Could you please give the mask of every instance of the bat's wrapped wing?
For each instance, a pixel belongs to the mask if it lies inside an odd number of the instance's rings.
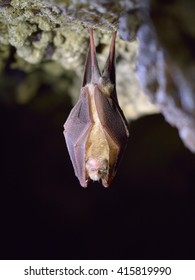
[[[81,93],[78,101],[72,110],[64,126],[64,134],[67,146],[72,163],[74,168],[75,174],[79,179],[82,186],[87,186],[87,181],[85,167],[85,157],[86,145],[88,136],[91,126],[91,121],[89,107],[89,103],[87,90],[85,87],[81,89]]]
[[[103,129],[109,146],[110,156],[109,154],[110,160],[110,166],[111,170],[109,172],[109,181],[111,181],[115,175],[117,168],[124,150],[126,146],[129,134],[126,120],[121,109],[120,108],[117,101],[114,99],[104,95],[96,87],[95,97],[95,101],[98,114]]]

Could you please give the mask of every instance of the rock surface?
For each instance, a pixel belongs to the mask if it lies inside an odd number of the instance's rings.
[[[138,32],[139,44],[138,73],[143,89],[150,97],[152,101],[160,106],[161,111],[169,123],[178,128],[180,136],[186,146],[193,152],[195,152],[195,82],[194,78],[195,74],[195,57],[194,53],[195,39],[195,32],[193,27],[195,22],[195,5],[194,1],[185,1],[181,0],[169,1],[153,0],[150,7],[151,15],[140,27]]]
[[[172,1],[151,1],[125,0],[115,1],[103,0],[99,1],[75,0],[57,1],[47,0],[43,1],[33,0],[5,0],[0,2],[0,64],[1,78],[0,82],[1,88],[10,88],[10,77],[7,79],[10,69],[16,69],[18,79],[14,78],[15,84],[11,94],[6,97],[2,89],[0,99],[9,103],[9,98],[18,103],[28,103],[35,97],[38,88],[43,82],[52,85],[54,93],[69,94],[75,101],[78,97],[84,62],[89,40],[87,27],[93,27],[95,31],[95,36],[98,58],[100,66],[104,64],[112,32],[118,29],[117,50],[117,89],[121,106],[127,118],[131,120],[143,115],[161,111],[169,123],[178,128],[180,136],[186,146],[195,153],[195,118],[194,69],[195,65],[194,52],[194,39],[195,35],[194,26],[195,4],[191,1],[178,0]]]

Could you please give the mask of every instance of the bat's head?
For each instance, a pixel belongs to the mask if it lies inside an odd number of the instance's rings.
[[[86,170],[88,175],[91,180],[96,181],[102,180],[102,183],[104,187],[108,187],[108,180],[109,168],[108,161],[105,159],[97,159],[89,158],[86,163]]]

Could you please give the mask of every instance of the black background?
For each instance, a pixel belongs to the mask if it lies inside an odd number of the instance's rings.
[[[130,136],[127,149],[113,184],[107,190],[100,183],[91,183],[86,189],[82,188],[74,174],[63,136],[63,125],[71,108],[64,102],[54,102],[54,106],[39,107],[41,94],[25,105],[17,105],[13,102],[0,102],[0,157],[1,166],[0,185],[1,211],[0,224],[1,240],[0,259],[191,259],[195,258],[195,156],[186,149],[179,138],[177,130],[169,126],[161,115],[148,116],[140,119],[130,124]],[[54,101],[56,97],[50,93]]]

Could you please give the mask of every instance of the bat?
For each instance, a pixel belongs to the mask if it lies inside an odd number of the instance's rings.
[[[85,63],[83,79],[80,95],[78,101],[71,111],[69,116],[64,125],[64,135],[68,150],[74,169],[75,174],[79,180],[82,187],[87,187],[89,180],[97,181],[101,180],[104,187],[108,187],[111,183],[116,173],[119,162],[126,146],[129,135],[127,122],[121,109],[118,102],[116,90],[115,75],[115,46],[116,32],[114,32],[110,46],[109,54],[102,73],[100,72],[96,56],[96,52],[93,33],[93,29],[89,29],[90,39],[90,45]]]

